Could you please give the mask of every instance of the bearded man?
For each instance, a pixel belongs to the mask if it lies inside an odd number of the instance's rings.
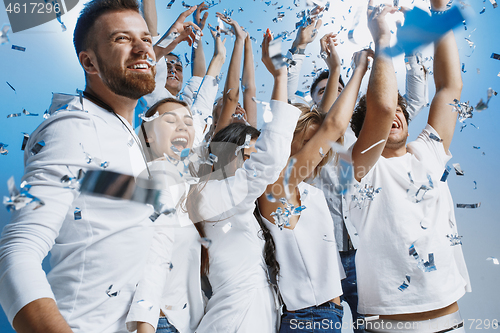
[[[110,171],[135,177],[146,168],[141,146],[132,126],[134,111],[138,98],[155,90],[155,58],[151,36],[135,0],[93,0],[85,5],[77,22],[74,33],[74,44],[79,61],[85,71],[86,89],[78,96],[54,94],[49,117],[31,135],[25,150],[25,174],[22,179],[28,186],[30,194],[45,204],[35,210],[31,204],[15,210],[10,223],[4,228],[0,244],[0,302],[15,331],[22,332],[126,332],[125,319],[137,284],[140,278],[152,235],[149,217],[154,210],[143,204],[79,193],[71,181],[77,179],[78,175],[93,169]],[[46,275],[40,263],[51,250],[51,271]]]

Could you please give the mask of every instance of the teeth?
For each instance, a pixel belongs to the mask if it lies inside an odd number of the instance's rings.
[[[173,142],[183,142],[187,143],[187,139],[183,138],[177,138],[172,141]]]
[[[394,120],[392,125],[396,128],[399,128],[399,124],[395,121]]]
[[[148,65],[146,64],[135,64],[137,65],[133,65],[132,68],[135,69],[147,69],[148,67]]]

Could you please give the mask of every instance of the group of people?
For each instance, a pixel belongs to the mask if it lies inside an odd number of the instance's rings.
[[[312,104],[299,103],[295,95],[307,45],[316,40],[322,7],[315,7],[307,23],[301,26],[289,51],[287,66],[280,66],[269,50],[274,38],[268,28],[262,40],[262,60],[274,82],[270,103],[264,105],[269,116],[258,131],[254,60],[250,35],[232,18],[217,12],[217,17],[231,27],[234,43],[222,95],[216,100],[226,50],[220,27],[208,27],[214,43],[214,54],[206,69],[203,41],[208,6],[203,3],[183,12],[162,37],[157,32],[156,1],[144,0],[140,9],[136,0],[91,0],[82,10],[74,31],[74,47],[85,73],[86,89],[78,96],[54,94],[50,117],[32,133],[26,147],[24,180],[29,186],[29,194],[45,204],[35,210],[31,205],[15,210],[0,239],[0,304],[17,332],[342,332],[343,301],[347,302],[353,317],[353,332],[464,332],[457,302],[471,288],[461,246],[450,237],[457,234],[453,203],[446,181],[442,179],[457,118],[449,104],[460,97],[462,86],[460,64],[453,30],[441,36],[434,44],[434,78],[436,93],[430,104],[428,123],[416,140],[407,144],[408,124],[427,103],[427,73],[416,54],[407,54],[406,95],[399,95],[389,44],[391,33],[385,17],[400,10],[396,6],[367,4],[368,27],[376,47],[353,53],[352,73],[347,83],[341,77],[336,34],[328,33],[320,39],[321,55],[329,69],[316,77],[311,87]],[[132,176],[155,196],[155,204],[122,199],[137,189],[123,184],[116,174]],[[192,47],[192,75],[183,88],[183,62],[173,51],[184,40]],[[78,189],[79,175],[100,172],[96,192],[116,195],[104,196]],[[431,16],[446,12],[448,0],[431,0]],[[367,93],[358,100],[361,83],[372,59]],[[46,275],[40,265],[50,250],[52,270]],[[137,134],[133,126],[136,107],[143,115]],[[43,148],[31,149],[43,140]]]

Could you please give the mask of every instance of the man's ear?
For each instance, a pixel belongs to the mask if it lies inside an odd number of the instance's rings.
[[[78,56],[79,60],[80,63],[87,74],[97,74],[98,72],[97,60],[95,54],[92,50],[88,50],[86,51],[81,51]]]

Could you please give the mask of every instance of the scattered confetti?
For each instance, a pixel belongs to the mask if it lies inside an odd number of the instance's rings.
[[[21,183],[19,191],[15,186],[14,176],[11,176],[7,182],[7,185],[10,197],[4,196],[3,203],[6,207],[8,211],[14,210],[18,210],[27,206],[30,204],[34,204],[33,210],[37,209],[45,205],[43,201],[30,194],[28,190],[32,187],[25,182]]]
[[[156,113],[149,117],[146,117],[144,113],[139,114],[138,117],[142,119],[145,122],[149,122],[154,120],[158,118],[159,116],[159,112],[157,111]]]
[[[404,281],[403,282],[398,288],[398,290],[402,291],[402,292],[406,290],[408,287],[410,282],[410,278],[411,279],[409,275],[406,275],[406,280]]]
[[[496,9],[498,5],[497,4],[496,0],[490,0],[490,2],[495,10],[495,7]]]
[[[154,211],[152,215],[149,217],[152,222],[155,222],[159,217],[161,214],[168,216],[176,213],[176,209],[163,206],[160,211]]]
[[[355,184],[354,187],[355,188],[357,192],[356,193],[352,195],[352,201],[356,203],[356,207],[360,208],[359,209],[363,208],[363,204],[368,201],[373,201],[375,197],[375,195],[379,193],[382,189],[381,187],[375,189],[372,185],[365,184],[365,186],[360,188],[359,184]]]
[[[363,154],[370,150],[376,146],[386,141],[387,140],[383,139],[374,144],[369,147],[361,152],[361,154]]]
[[[170,2],[168,3],[166,8],[169,9],[171,9],[172,6],[175,2],[175,0],[170,0]]]
[[[39,153],[41,149],[45,146],[45,142],[42,140],[35,144],[35,145],[30,151],[31,155],[35,155]]]
[[[283,57],[281,49],[282,41],[279,39],[273,39],[269,44],[269,55],[272,61],[275,68],[277,69],[282,67],[286,65],[286,62]]]
[[[451,166],[450,168],[447,164],[446,167],[442,176],[440,180],[440,181],[444,182],[446,181],[449,174],[451,170]]]
[[[410,172],[408,175],[410,179],[410,187],[407,191],[408,199],[415,203],[419,203],[423,200],[426,193],[434,188],[433,182],[431,176],[427,175],[428,182],[428,186],[423,184],[421,186],[417,188],[417,187],[414,183]]]
[[[19,46],[15,45],[12,45],[11,49],[12,47],[12,49],[20,51],[25,52],[26,48],[24,47]]]
[[[492,53],[491,58],[498,60],[500,60],[500,54]]]
[[[437,269],[434,263],[434,254],[429,252],[428,257],[428,261],[424,261],[424,259],[420,257],[415,248],[413,243],[409,248],[409,255],[414,257],[414,258],[417,262],[417,267],[423,271],[425,272],[429,272],[433,271]]]
[[[27,133],[23,133],[23,140],[21,150],[24,151],[29,138],[29,134]]]
[[[8,115],[7,114],[7,118],[9,118],[20,117],[21,115],[21,113],[13,113]]]
[[[278,207],[276,211],[270,214],[274,220],[276,226],[282,230],[284,226],[290,226],[289,222],[290,216],[300,215],[303,210],[307,207],[303,205],[296,207],[288,202],[285,198],[280,198],[280,201],[284,207]]]
[[[15,92],[16,92],[16,90],[7,80],[6,82],[11,89]]]
[[[22,113],[26,115],[27,116],[37,116],[40,114],[36,113],[31,113],[25,109],[23,109]]]
[[[82,218],[81,213],[81,209],[77,207],[75,207],[74,215],[74,219],[77,220],[81,220]]]
[[[459,208],[479,208],[481,205],[480,201],[479,203],[469,204],[458,204],[457,202],[456,207]]]
[[[454,104],[448,104],[453,106],[455,112],[458,112],[459,120],[460,122],[464,122],[466,118],[472,118],[473,115],[472,112],[474,109],[473,107],[469,105],[469,102],[464,103],[459,101],[456,99],[454,99]]]
[[[477,182],[475,181],[473,181],[474,185],[474,188],[472,189],[476,190],[477,188]]]
[[[111,297],[115,297],[119,295],[120,294],[120,290],[113,291],[113,285],[110,285],[106,291],[106,293],[111,299]]]
[[[250,134],[246,134],[245,138],[245,142],[241,145],[236,148],[235,152],[235,156],[237,156],[239,151],[246,148],[250,148],[251,135]]]
[[[485,260],[490,260],[494,263],[492,264],[498,265],[500,264],[499,260],[497,258],[493,257],[489,257]]]
[[[0,31],[0,45],[4,44],[9,42],[8,32],[10,29],[10,25],[6,24],[5,23],[2,27],[2,28]]]
[[[5,148],[6,146],[7,148],[8,144],[5,144],[0,142],[0,154],[3,155],[7,155],[9,151]]]
[[[443,140],[433,133],[429,133],[431,134],[429,135],[431,139],[438,142],[442,142]]]
[[[456,174],[456,175],[461,176],[465,175],[464,174],[463,170],[461,168],[459,163],[454,163],[453,166],[455,170]]]
[[[445,236],[450,240],[451,243],[450,246],[462,245],[462,243],[461,238],[464,236],[460,236],[457,234],[450,234]]]

